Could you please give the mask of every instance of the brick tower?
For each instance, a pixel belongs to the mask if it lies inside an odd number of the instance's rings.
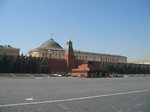
[[[67,63],[67,72],[69,72],[74,68],[76,67],[76,62],[73,49],[72,45],[72,41],[69,39],[66,43],[66,48],[65,53],[63,58],[66,59]]]

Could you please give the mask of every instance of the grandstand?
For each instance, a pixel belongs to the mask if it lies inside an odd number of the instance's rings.
[[[3,77],[8,78],[34,78],[39,77],[43,78],[41,77],[45,78],[54,77],[59,77],[57,75],[51,74],[37,74],[33,73],[35,74],[31,73],[0,73],[0,78],[5,78]]]
[[[14,75],[16,77],[29,77],[27,74],[23,73],[14,73],[16,74],[12,73],[12,75]]]
[[[0,73],[0,77],[15,77],[9,73]]]
[[[31,75],[33,77],[48,77],[46,75],[38,74],[28,74]]]

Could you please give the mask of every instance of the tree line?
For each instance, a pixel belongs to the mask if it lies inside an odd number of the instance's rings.
[[[38,72],[37,68],[38,70],[37,66],[38,67],[36,60],[36,58],[31,56],[29,56],[26,60],[25,57],[24,58],[23,54],[19,55],[17,55],[14,59],[7,55],[4,54],[0,56],[0,73],[36,73]],[[47,61],[43,59],[40,64],[40,72],[43,73],[48,73],[49,71],[49,69]]]
[[[100,68],[103,69],[108,70],[106,71],[110,73],[113,74],[111,73],[120,74],[150,74],[150,65],[141,64],[137,64],[125,63],[115,63],[103,62],[102,64],[101,62]]]

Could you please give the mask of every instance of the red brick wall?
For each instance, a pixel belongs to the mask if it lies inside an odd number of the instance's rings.
[[[52,73],[63,72],[67,72],[67,65],[66,67],[67,63],[66,65],[66,59],[57,59],[49,58],[45,58],[45,60],[48,64],[49,68],[49,72]],[[38,66],[37,70],[40,74],[40,63],[42,62],[43,58],[37,58],[37,68]]]

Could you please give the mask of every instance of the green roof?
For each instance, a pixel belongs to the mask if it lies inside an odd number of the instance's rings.
[[[146,59],[148,60],[138,60],[128,61],[128,63],[139,63],[146,62],[150,62],[150,60]]]

